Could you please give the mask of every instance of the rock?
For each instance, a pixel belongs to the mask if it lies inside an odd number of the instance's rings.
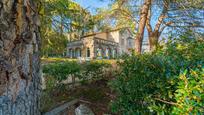
[[[89,108],[83,104],[79,104],[81,105],[75,109],[75,115],[94,115],[93,111]]]

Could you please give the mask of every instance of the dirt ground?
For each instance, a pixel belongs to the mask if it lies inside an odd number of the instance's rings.
[[[94,115],[112,114],[109,106],[111,101],[112,100],[114,99],[114,95],[111,90],[108,86],[108,80],[103,80],[105,79],[101,80],[100,80],[89,83],[83,83],[82,85],[78,86],[71,90],[66,89],[66,88],[62,90],[56,89],[51,92],[47,97],[44,97],[43,109],[42,111],[47,111],[53,108],[58,106],[63,103],[73,99],[79,99],[79,102],[75,107],[81,104],[85,104],[87,106],[96,114]],[[73,108],[66,114],[71,115],[72,115],[74,110]]]

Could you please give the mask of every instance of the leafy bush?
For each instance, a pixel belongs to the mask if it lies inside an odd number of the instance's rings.
[[[97,80],[102,78],[105,72],[105,68],[109,68],[111,66],[110,63],[108,63],[104,61],[90,61],[92,62],[87,62],[82,65],[82,72],[83,70],[82,74],[83,74],[81,78],[84,80],[88,80],[92,79],[93,80]]]
[[[180,86],[183,82],[179,77],[180,72],[185,71],[183,70],[189,71],[193,68],[201,68],[204,64],[204,40],[188,40],[188,43],[183,39],[179,41],[175,40],[168,43],[165,48],[151,54],[135,55],[124,58],[124,62],[119,63],[122,70],[118,75],[118,77],[110,83],[110,84],[117,94],[117,98],[112,102],[112,108],[113,112],[116,112],[124,114],[142,114],[147,113],[145,114],[155,113],[159,114],[180,113],[177,111],[182,111],[183,113],[188,111],[176,109],[177,107],[177,101],[185,102],[185,98],[180,98],[182,92],[179,93],[181,86]],[[193,85],[197,80],[193,77],[190,78],[193,79],[189,81],[189,87]],[[197,95],[193,93],[190,93],[188,98],[192,98]],[[192,111],[197,111],[195,107]]]
[[[184,113],[197,114],[204,113],[204,68],[202,69],[191,70],[189,74],[186,73],[189,71],[184,71],[179,77],[180,81],[178,84],[177,89],[175,92],[176,105],[173,109],[173,113],[176,114],[186,114]]]
[[[68,61],[66,62],[71,61],[77,61],[77,59],[63,58],[58,58],[60,57],[56,58],[51,57],[47,58],[41,58],[42,63],[44,64],[51,63],[61,62],[65,62]]]
[[[172,87],[167,87],[172,82],[166,82],[168,78],[167,76],[169,76],[170,77],[172,73],[176,73],[178,71],[173,69],[173,67],[170,62],[169,62],[163,57],[155,55],[144,55],[142,56],[132,56],[128,58],[122,63],[120,63],[120,65],[122,69],[122,71],[116,79],[111,84],[114,90],[117,92],[118,96],[112,107],[114,112],[121,112],[124,114],[133,114],[137,113],[140,114],[145,113],[149,113],[148,108],[150,105],[155,106],[154,109],[157,106],[163,106],[155,100],[152,98],[162,98],[166,97],[166,90],[170,89]],[[168,108],[169,106],[165,107]],[[173,92],[168,92],[171,93]]]
[[[73,61],[66,61],[64,62],[58,62],[45,65],[44,65],[43,69],[43,73],[47,74],[48,75],[52,76],[59,82],[60,82],[67,79],[68,77],[68,75],[72,75],[76,76],[79,75],[81,68],[81,67],[77,62]]]
[[[63,83],[61,82],[68,79],[68,77],[76,78],[80,78],[78,79],[82,80],[82,83],[88,81],[98,80],[104,77],[106,77],[105,75],[107,72],[107,68],[111,67],[111,61],[96,60],[97,61],[93,61],[82,63],[78,63],[75,61],[67,61],[59,62],[57,61],[52,63],[46,64],[43,67],[43,73],[45,74],[46,84],[47,88],[50,88],[51,89],[56,86],[59,85],[63,87]],[[56,59],[54,60],[59,60],[57,59]]]

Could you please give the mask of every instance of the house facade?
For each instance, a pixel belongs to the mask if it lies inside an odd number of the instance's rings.
[[[131,49],[135,49],[135,41],[132,37],[132,34],[128,29],[122,30],[117,29],[119,30],[114,30],[107,32],[103,32],[91,34],[89,34],[80,38],[80,40],[73,41],[68,43],[67,46],[67,57],[72,58],[77,58],[82,57],[94,59],[103,59],[101,58],[109,59],[116,58],[122,54],[125,53],[131,54]]]

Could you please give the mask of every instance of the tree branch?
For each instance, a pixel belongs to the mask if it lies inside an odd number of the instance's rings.
[[[169,22],[165,23],[165,25],[160,29],[160,33],[162,33],[164,29],[168,26],[169,26],[174,22]]]
[[[163,2],[164,7],[160,16],[159,17],[156,25],[154,31],[159,31],[161,25],[164,19],[167,17],[166,14],[169,7],[169,1],[168,0],[164,0],[164,4]]]
[[[133,15],[128,12],[128,11],[121,9],[118,8],[111,11],[120,11],[120,13],[121,13],[125,16],[131,18],[135,23],[139,23],[138,22],[134,17],[135,16],[131,16]]]
[[[148,12],[146,25],[147,29],[147,30],[150,34],[152,31],[152,27],[150,23],[151,15],[151,7]]]
[[[180,105],[174,102],[171,102],[157,98],[153,98],[156,100],[167,104],[178,106]]]

